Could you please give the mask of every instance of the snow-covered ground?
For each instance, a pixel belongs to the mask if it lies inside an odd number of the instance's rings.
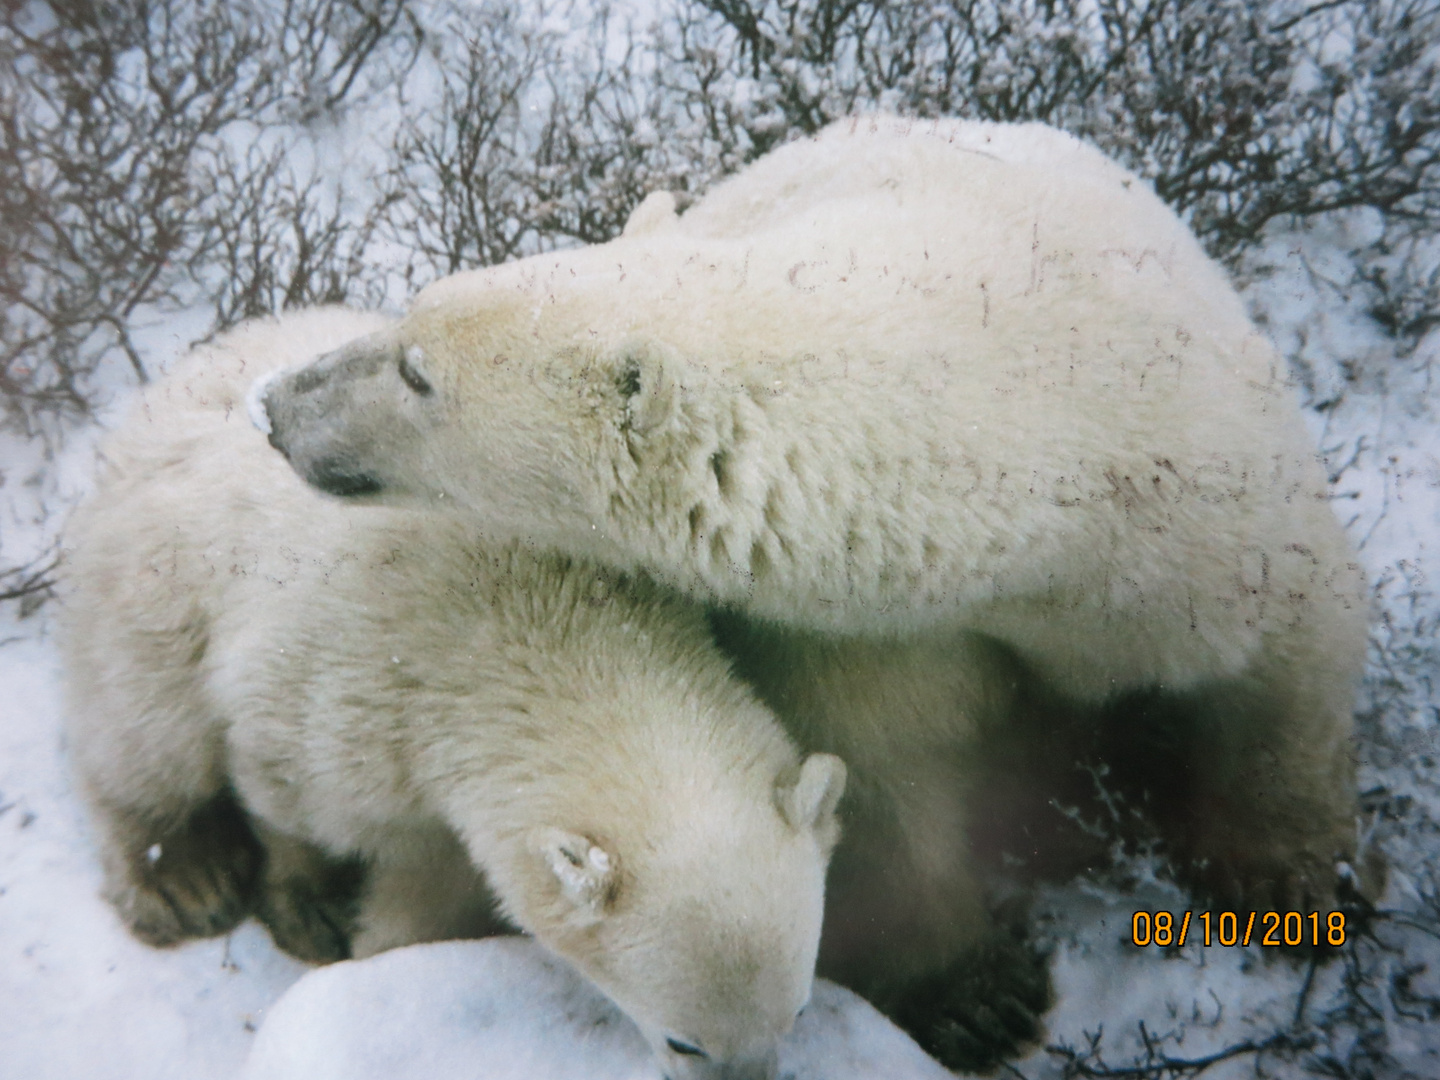
[[[1405,358],[1363,312],[1363,297],[1350,289],[1346,251],[1365,241],[1364,216],[1275,238],[1247,264],[1248,298],[1269,332],[1306,378],[1315,437],[1332,465],[1336,505],[1375,584],[1379,606],[1371,671],[1360,703],[1364,829],[1390,855],[1391,881],[1374,934],[1340,960],[1314,969],[1252,948],[1139,949],[1128,942],[1136,907],[1184,911],[1187,900],[1140,858],[1119,876],[1045,891],[1034,906],[1036,933],[1052,945],[1057,1004],[1047,1018],[1047,1042],[1009,1072],[1024,1077],[1193,1075],[1213,1056],[1207,1076],[1440,1078],[1440,689],[1440,605],[1431,576],[1440,539],[1440,432],[1430,374],[1440,368],[1440,331]],[[349,1044],[350,1077],[653,1077],[638,1037],[610,1007],[525,945],[424,947],[315,973],[278,952],[253,921],[224,938],[159,952],[131,939],[98,894],[100,870],[69,778],[61,733],[61,688],[50,604],[25,619],[12,602],[0,605],[0,1080],[226,1080],[241,1077],[253,1046],[263,1048],[246,1080],[323,1075],[283,1069],[316,1058],[335,1063],[337,1044]],[[58,449],[0,434],[0,565],[13,565],[46,550],[93,468],[93,438],[82,431]],[[782,1058],[794,1077],[925,1076],[903,1035],[838,988],[823,988]],[[158,322],[141,344],[154,371],[206,328],[201,314]],[[365,150],[354,129],[331,133],[326,162]],[[125,373],[119,366],[101,381],[116,388],[102,421],[123,410]]]
[[[662,1080],[660,1071],[640,1033],[608,999],[532,941],[513,937],[408,947],[365,960],[336,965],[308,976],[280,1000],[260,1033],[241,1080],[567,1080]],[[926,1056],[906,1035],[853,993],[822,981],[780,1052],[780,1074],[792,1080],[860,1080],[881,1076],[896,1080],[944,1080],[950,1074]]]

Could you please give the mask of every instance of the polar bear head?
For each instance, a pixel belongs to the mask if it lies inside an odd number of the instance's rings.
[[[563,801],[575,827],[540,826],[529,831],[516,858],[489,859],[497,892],[517,923],[584,973],[637,1023],[669,1080],[716,1078],[770,1080],[775,1074],[777,1044],[809,1000],[823,916],[825,867],[838,833],[835,811],[845,783],[845,766],[832,755],[815,754],[775,776],[764,799],[754,783],[681,770],[668,778],[650,777],[645,793],[621,781],[591,799],[567,796]]]
[[[322,491],[349,499],[390,505],[444,507],[471,513],[492,537],[520,537],[573,550],[572,537],[604,519],[619,470],[636,469],[661,429],[677,412],[680,393],[675,356],[660,344],[623,333],[609,344],[586,340],[586,334],[549,324],[537,343],[531,318],[500,292],[471,281],[457,297],[421,307],[393,327],[357,340],[302,367],[276,373],[251,389],[251,416],[304,479]]]

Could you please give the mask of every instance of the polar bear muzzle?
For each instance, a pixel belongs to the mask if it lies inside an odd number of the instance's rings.
[[[307,483],[329,494],[350,499],[399,491],[395,476],[381,464],[420,447],[426,426],[426,411],[436,397],[418,349],[405,349],[386,332],[362,338],[300,367],[288,369],[256,384],[250,393],[251,417]]]

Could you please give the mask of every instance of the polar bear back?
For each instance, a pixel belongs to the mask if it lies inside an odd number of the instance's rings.
[[[548,254],[447,279],[425,290],[386,348],[414,349],[455,396],[416,447],[369,455],[390,484],[467,500],[488,529],[538,535],[549,545],[656,575],[675,587],[785,624],[855,633],[913,632],[940,625],[999,635],[1074,695],[1102,699],[1120,685],[1187,685],[1244,671],[1264,635],[1303,620],[1353,622],[1361,586],[1279,357],[1248,320],[1242,302],[1181,221],[1139,180],[1070,137],[1042,127],[878,119],[843,123],[773,152],[668,224],[658,199],[635,231],[603,246]],[[387,398],[351,417],[325,416],[315,424],[344,438],[405,400]],[[438,478],[421,461],[468,463]]]

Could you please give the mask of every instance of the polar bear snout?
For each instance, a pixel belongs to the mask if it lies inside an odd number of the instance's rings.
[[[419,441],[417,404],[434,397],[434,389],[424,373],[418,350],[406,350],[388,334],[382,333],[358,339],[303,366],[274,375],[252,388],[251,416],[304,481],[328,494],[348,498],[377,495],[395,487],[392,470],[382,467],[382,460],[392,465]]]

